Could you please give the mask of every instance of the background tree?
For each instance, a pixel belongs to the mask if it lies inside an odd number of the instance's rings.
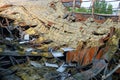
[[[107,2],[106,4],[105,0],[99,1],[101,0],[96,0],[94,4],[94,9],[95,11],[93,12],[98,13],[106,13],[107,11]]]
[[[100,4],[99,0],[96,0],[94,4],[94,11],[95,13],[99,13],[100,11]]]
[[[106,4],[108,3],[104,0],[100,1],[101,0],[96,0],[94,4],[94,11],[95,13],[108,14],[112,14],[113,11],[112,10],[113,6],[110,4]]]
[[[113,12],[112,8],[114,7],[110,4],[109,4],[107,9],[107,13],[110,14],[114,13]]]
[[[86,12],[86,13],[92,13],[93,14],[93,13],[100,13],[100,14],[112,14],[113,12],[112,8],[114,7],[111,4],[107,4],[107,2],[105,0],[92,0],[92,6],[90,7],[90,9],[87,9],[87,8],[81,7],[81,8],[77,8],[76,6],[74,9],[71,7],[68,8],[69,11],[74,11],[74,12]],[[92,13],[92,12],[94,12]],[[94,3],[94,4],[93,4]]]

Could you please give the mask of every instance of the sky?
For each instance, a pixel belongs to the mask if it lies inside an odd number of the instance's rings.
[[[120,0],[104,0],[107,1],[116,1],[114,2],[107,2],[108,4],[112,4],[113,6],[113,8],[118,8],[118,6],[120,2]],[[89,7],[91,3],[92,2],[83,2],[81,6],[84,7]],[[82,0],[85,1],[92,1],[90,0]]]

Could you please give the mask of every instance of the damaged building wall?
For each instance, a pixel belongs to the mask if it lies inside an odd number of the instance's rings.
[[[0,14],[2,17],[6,17],[14,20],[14,26],[34,26],[36,27],[31,27],[28,29],[22,32],[21,34],[24,34],[20,36],[22,36],[26,34],[33,35],[39,35],[39,38],[36,40],[38,44],[44,40],[50,40],[54,42],[50,45],[58,46],[66,44],[68,46],[75,48],[82,42],[86,42],[86,46],[88,47],[92,46],[92,47],[96,46],[100,46],[102,44],[98,41],[102,38],[106,36],[110,33],[110,28],[113,27],[118,28],[118,25],[120,24],[115,24],[109,19],[105,22],[102,24],[94,22],[95,21],[91,18],[88,19],[84,22],[72,22],[66,19],[63,19],[63,17],[69,12],[65,11],[65,7],[62,5],[61,1],[57,0],[56,1],[50,0],[38,1],[30,1],[26,0],[20,3],[18,2],[20,1],[4,1],[2,0],[1,3],[1,10]],[[40,39],[43,38],[43,40]],[[34,4],[32,3],[34,2]]]

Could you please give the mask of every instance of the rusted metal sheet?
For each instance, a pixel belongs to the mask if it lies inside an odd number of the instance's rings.
[[[69,64],[70,62],[74,62],[74,61],[79,63],[79,64],[84,66],[89,64],[93,61],[91,60],[97,59],[101,59],[102,56],[109,50],[109,46],[107,45],[106,44],[109,39],[113,36],[115,32],[115,28],[111,28],[110,31],[111,32],[107,34],[109,35],[105,36],[107,37],[101,38],[99,42],[103,45],[99,46],[93,47],[87,47],[85,46],[87,45],[83,44],[80,46],[78,46],[77,50],[72,52],[69,52],[68,51],[66,60]]]

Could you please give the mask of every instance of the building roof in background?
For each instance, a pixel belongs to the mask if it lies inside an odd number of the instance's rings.
[[[112,5],[113,6],[113,10],[116,11],[112,13],[116,15],[117,13],[118,15],[118,10],[120,10],[120,0],[105,0],[107,3]],[[82,7],[89,8],[91,5],[91,1],[93,0],[82,0],[81,8]],[[74,4],[72,2],[74,1],[72,0],[61,0],[61,3],[62,1],[64,5],[68,7],[70,7]],[[79,7],[80,5],[81,0],[76,0],[76,7]],[[99,0],[101,1],[103,0]]]
[[[120,4],[119,6],[120,0],[105,0],[108,4],[112,4],[113,5],[113,9],[115,9],[120,8]],[[89,8],[91,4],[91,1],[93,0],[82,0],[81,8],[82,7],[84,7]],[[74,1],[72,0],[61,0],[61,2],[66,3]],[[80,3],[81,0],[75,0]],[[99,0],[101,1],[103,0]],[[73,3],[71,3],[71,4],[72,4]]]
[[[112,4],[113,5],[113,9],[118,8],[120,8],[119,6],[120,0],[105,0],[108,4]],[[82,5],[80,6],[84,7],[88,7],[86,8],[90,7],[91,3],[90,1],[92,0],[83,0]]]

